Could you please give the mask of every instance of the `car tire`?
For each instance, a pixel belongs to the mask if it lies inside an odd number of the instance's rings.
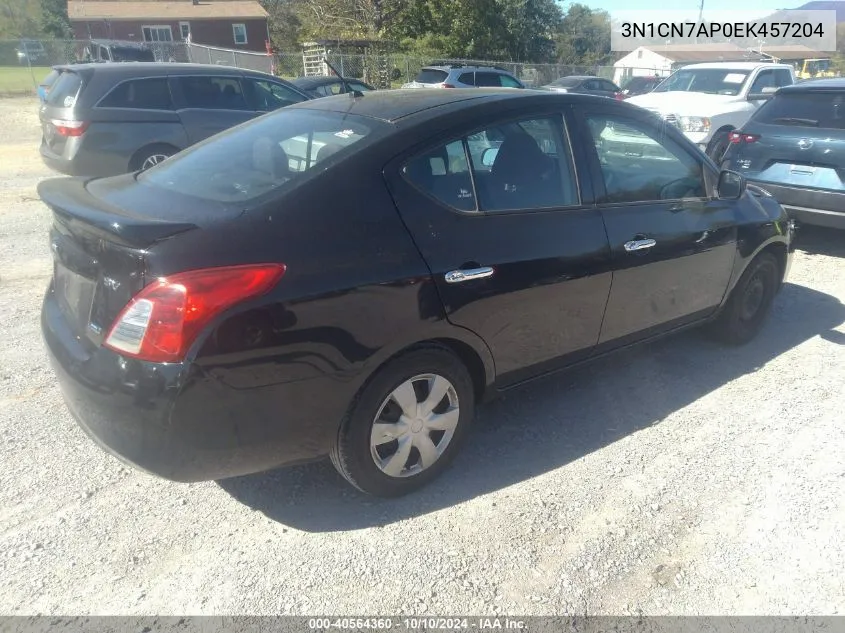
[[[179,150],[172,146],[163,144],[158,144],[143,148],[134,155],[130,162],[130,171],[142,171],[147,169],[177,153]]]
[[[775,257],[770,253],[764,252],[757,256],[748,266],[735,286],[723,310],[713,325],[713,331],[723,342],[733,345],[742,345],[752,340],[759,332],[766,320],[778,290],[779,265]]]
[[[455,355],[443,348],[432,346],[420,348],[405,353],[381,367],[357,396],[340,428],[330,455],[333,465],[347,481],[364,493],[381,497],[398,497],[417,490],[439,476],[449,465],[458,451],[474,417],[475,396],[472,379],[466,367]],[[430,398],[432,388],[436,388],[435,394]]]
[[[722,160],[728,148],[729,142],[729,131],[720,131],[711,139],[706,152],[709,157],[718,165],[722,165]]]

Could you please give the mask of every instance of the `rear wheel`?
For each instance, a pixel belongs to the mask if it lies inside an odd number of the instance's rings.
[[[446,469],[458,450],[474,415],[474,390],[469,372],[459,359],[449,352],[439,348],[424,348],[404,354],[381,368],[358,397],[340,430],[331,454],[332,463],[344,478],[363,492],[381,497],[394,497],[404,495],[429,483]]]
[[[769,313],[778,288],[779,264],[772,254],[763,252],[750,263],[735,287],[722,313],[713,324],[714,332],[724,342],[735,345],[742,345],[753,339],[761,329]]]
[[[146,170],[160,163],[178,152],[177,148],[167,145],[154,145],[139,150],[130,162],[130,171]]]

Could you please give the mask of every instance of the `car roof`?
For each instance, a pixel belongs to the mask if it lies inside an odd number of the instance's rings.
[[[149,62],[136,62],[105,63],[95,62],[76,64],[65,64],[54,66],[55,69],[74,71],[87,70],[91,69],[101,74],[112,75],[119,78],[134,76],[141,74],[148,76],[163,76],[188,73],[197,75],[236,74],[244,74],[258,76],[271,76],[266,73],[233,67],[218,65],[183,63]]]
[[[336,112],[361,116],[393,123],[413,116],[419,120],[432,119],[442,115],[445,110],[460,109],[463,105],[511,101],[522,99],[547,100],[556,98],[583,99],[604,103],[606,98],[587,95],[553,95],[546,91],[526,89],[522,90],[511,90],[499,88],[460,88],[448,90],[426,90],[402,89],[368,92],[354,99],[349,93],[294,104],[285,109],[300,108]]]
[[[474,65],[468,65],[458,64],[450,65],[428,65],[423,67],[422,70],[427,70],[431,69],[448,71],[455,70],[460,70],[464,71],[469,70],[476,70],[481,69],[487,71],[512,74],[505,69],[494,66]]]
[[[782,87],[778,92],[794,93],[809,92],[832,91],[845,91],[845,78],[826,78],[824,79],[819,79],[802,81],[791,85]]]
[[[778,64],[766,62],[709,62],[707,63],[702,63],[686,65],[678,70],[697,69],[722,69],[727,70],[731,69],[742,70],[753,70],[762,67],[785,68],[791,68],[791,66],[784,64]]]

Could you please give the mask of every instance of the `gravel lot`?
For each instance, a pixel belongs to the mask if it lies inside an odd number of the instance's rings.
[[[845,234],[805,230],[792,274],[761,337],[743,349],[725,349],[692,332],[521,389],[479,410],[477,425],[459,463],[431,487],[412,497],[390,502],[365,498],[349,489],[326,463],[218,483],[172,484],[127,469],[88,440],[66,412],[43,351],[38,321],[40,302],[49,277],[48,214],[34,193],[36,182],[50,174],[40,163],[35,100],[0,100],[0,570],[0,614],[482,614],[832,614],[845,612],[845,334]]]

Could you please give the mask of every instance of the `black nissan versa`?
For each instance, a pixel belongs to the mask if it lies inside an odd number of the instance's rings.
[[[50,235],[55,267],[42,309],[42,331],[66,401],[79,423],[102,447],[142,469],[176,481],[221,479],[330,455],[337,469],[360,490],[383,496],[404,494],[435,478],[455,457],[481,399],[530,379],[687,326],[706,324],[730,344],[744,344],[758,333],[791,265],[792,227],[779,203],[732,172],[721,172],[678,131],[644,110],[605,98],[495,89],[353,93],[302,102],[215,136],[144,172],[105,179],[52,179],[39,184],[39,193],[54,215]]]
[[[802,223],[845,230],[845,79],[822,79],[802,82],[782,88],[766,103],[760,107],[743,127],[730,135],[730,144],[722,162],[773,194],[793,218]]]

